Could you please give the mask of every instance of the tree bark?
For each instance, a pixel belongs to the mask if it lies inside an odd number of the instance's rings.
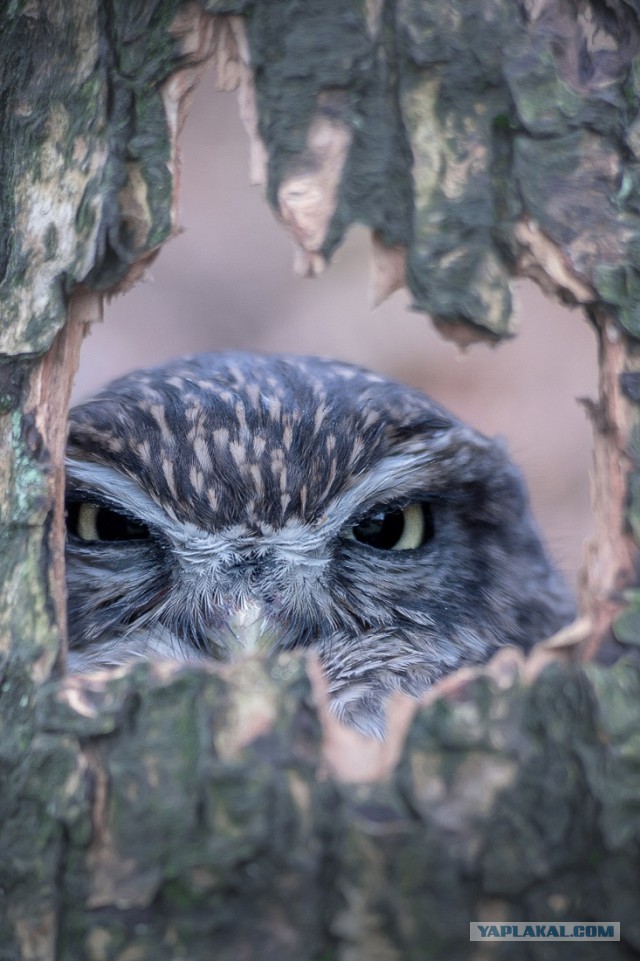
[[[552,958],[559,949],[541,942],[484,947],[469,942],[469,920],[620,920],[623,940],[606,948],[608,958],[632,958],[640,951],[637,740],[640,678],[632,661],[606,669],[577,661],[595,656],[605,637],[634,650],[640,641],[640,590],[635,578],[640,520],[638,200],[640,11],[634,1],[369,0],[358,3],[282,0],[67,0],[44,4],[15,0],[0,10],[0,299],[0,961],[138,961],[187,958],[350,959]],[[505,651],[487,667],[448,678],[422,705],[402,699],[390,707],[390,739],[379,745],[340,728],[328,713],[316,665],[294,656],[198,670],[151,664],[83,679],[64,677],[63,487],[64,417],[82,334],[100,314],[102,295],[133,284],[177,225],[177,137],[198,72],[214,58],[222,85],[239,86],[241,111],[251,137],[253,175],[298,243],[297,269],[317,274],[354,221],[373,230],[374,297],[381,298],[403,283],[448,337],[497,340],[513,334],[509,278],[531,276],[551,294],[585,308],[600,342],[601,394],[594,407],[597,540],[586,559],[581,624],[528,660]],[[602,957],[602,945],[583,943],[580,958]]]

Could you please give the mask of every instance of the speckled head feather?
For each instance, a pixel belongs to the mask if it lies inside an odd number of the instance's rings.
[[[199,355],[126,376],[71,412],[68,453],[68,581],[72,670],[115,664],[140,656],[223,657],[254,646],[269,650],[313,645],[321,654],[338,714],[362,729],[380,734],[384,726],[384,699],[394,689],[417,693],[459,664],[482,660],[500,645],[514,643],[528,647],[570,619],[574,608],[563,582],[548,559],[529,513],[524,484],[500,444],[481,436],[419,392],[351,365],[321,359],[236,353]]]
[[[394,452],[398,443],[414,434],[443,431],[453,424],[452,418],[421,395],[367,371],[344,364],[312,358],[229,355],[197,355],[164,368],[139,371],[117,381],[91,401],[75,409],[70,418],[69,453],[112,464],[142,485],[158,504],[181,521],[189,521],[209,531],[235,524],[281,526],[291,518],[314,519],[325,511],[333,496],[380,458]]]

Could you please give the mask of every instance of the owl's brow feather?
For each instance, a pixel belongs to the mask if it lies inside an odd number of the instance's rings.
[[[438,494],[455,486],[459,470],[463,463],[468,480],[470,461],[484,464],[482,473],[486,475],[487,453],[492,464],[498,456],[502,464],[502,455],[492,442],[462,425],[456,426],[428,438],[414,437],[398,444],[396,450],[351,479],[347,490],[336,494],[332,500],[330,515],[324,513],[317,524],[311,524],[298,517],[290,517],[279,527],[263,524],[258,527],[235,523],[211,531],[185,520],[178,520],[164,503],[161,507],[132,479],[112,466],[68,458],[67,466],[69,487],[90,497],[92,493],[103,498],[115,508],[127,512],[166,533],[189,569],[217,561],[238,561],[245,551],[276,548],[283,557],[308,565],[315,556],[317,566],[326,563],[323,548],[327,541],[338,536],[360,516],[377,505]],[[174,523],[167,525],[167,512]],[[119,491],[117,500],[113,495],[114,490]],[[483,458],[475,457],[482,450]],[[299,536],[304,528],[304,540]]]
[[[213,532],[207,531],[188,521],[172,519],[172,523],[168,532],[166,510],[161,507],[131,479],[111,466],[67,458],[67,480],[70,491],[84,494],[89,499],[93,495],[108,502],[115,509],[127,512],[153,526],[168,533],[170,539],[180,550],[180,557],[193,563],[205,563],[215,555],[233,549],[241,549],[255,544],[255,534],[252,538],[246,526],[237,523]],[[306,563],[314,564],[313,557],[306,557],[314,552],[326,538],[327,528],[319,532],[315,536],[302,521],[290,519],[281,529],[274,530],[266,524],[261,534],[265,549],[271,546],[278,546],[282,552],[290,552],[300,562],[301,554],[305,555]],[[300,528],[306,528],[305,551],[300,551]],[[320,566],[326,562],[318,559],[316,563]],[[118,498],[114,497],[113,490],[118,490]]]
[[[379,503],[388,503],[408,497],[448,491],[458,483],[460,467],[465,466],[465,481],[481,480],[488,476],[491,467],[504,468],[504,455],[494,442],[461,425],[426,439],[417,437],[399,444],[394,452],[384,457],[361,474],[354,478],[348,490],[336,496],[331,509],[344,519]]]
[[[112,467],[90,461],[81,461],[74,458],[67,458],[65,463],[68,488],[70,492],[80,492],[90,498],[92,494],[98,495],[113,505],[114,509],[121,509],[152,524],[161,527],[166,524],[167,510],[154,502],[140,487],[137,483],[122,472]],[[113,495],[117,490],[117,498]]]

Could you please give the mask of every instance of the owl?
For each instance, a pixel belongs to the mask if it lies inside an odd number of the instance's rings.
[[[571,594],[548,556],[531,515],[525,485],[501,443],[478,433],[420,392],[348,363],[305,357],[210,352],[125,376],[71,411],[67,463],[67,569],[70,671],[85,672],[142,658],[168,658],[189,661],[225,660],[252,653],[308,649],[320,655],[335,715],[364,733],[384,737],[386,699],[395,690],[417,696],[460,665],[482,662],[503,644],[528,648],[566,624],[575,615]]]

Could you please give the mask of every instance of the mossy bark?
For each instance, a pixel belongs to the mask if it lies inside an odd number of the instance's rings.
[[[20,720],[23,742],[1,758],[5,776],[2,803],[0,881],[0,959],[51,958],[67,961],[239,958],[286,961],[322,958],[407,960],[477,958],[478,945],[469,942],[469,921],[620,921],[623,941],[605,947],[606,958],[633,958],[640,950],[637,878],[640,867],[637,753],[640,695],[638,674],[621,665],[609,670],[552,665],[531,685],[512,666],[477,677],[452,701],[445,698],[415,715],[394,773],[384,781],[345,783],[327,773],[322,736],[302,659],[290,655],[270,663],[248,662],[218,675],[192,669],[172,672],[143,665],[117,679],[47,684]],[[567,945],[504,943],[497,958],[555,958]],[[580,944],[580,959],[602,958],[603,944]]]
[[[638,200],[638,13],[633,3],[368,0],[352,3],[281,0],[58,0],[45,4],[13,0],[0,10],[0,584],[0,961],[220,958],[446,959],[484,956],[468,940],[469,920],[619,920],[624,941],[607,947],[607,957],[635,957],[640,949],[638,873],[638,671],[630,661],[608,670],[572,663],[569,645],[556,665],[549,650],[527,665],[503,658],[469,680],[459,679],[428,705],[392,705],[389,745],[370,744],[333,724],[299,657],[200,672],[150,665],[94,679],[65,679],[62,547],[64,415],[82,333],[99,314],[102,293],[132,284],[176,225],[176,142],[188,96],[203,63],[215,56],[222,83],[240,85],[243,115],[253,139],[253,172],[299,245],[298,268],[318,272],[354,221],[373,230],[379,297],[402,283],[449,336],[497,340],[512,333],[509,277],[531,275],[551,293],[585,308],[600,337],[602,388],[593,416],[596,432],[596,504],[600,533],[585,570],[583,649],[594,654],[613,621],[618,641],[636,649],[640,638],[640,589],[635,581],[640,523]],[[555,958],[558,947],[541,944],[494,946],[497,957]],[[601,957],[601,945],[581,945],[581,958]]]

